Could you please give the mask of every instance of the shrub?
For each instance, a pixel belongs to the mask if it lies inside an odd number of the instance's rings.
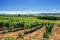
[[[0,27],[1,29],[4,25],[4,23],[2,22],[0,22]]]
[[[14,38],[12,37],[7,37],[3,40],[14,40]]]
[[[24,27],[24,23],[17,22],[19,23],[15,24],[18,26],[16,27]]]
[[[23,37],[23,33],[22,32],[18,32],[18,38],[22,38]]]
[[[49,22],[45,24],[45,31],[43,36],[43,40],[48,40],[49,35],[51,32],[53,25],[54,24]]]
[[[10,23],[5,23],[5,27],[9,28],[10,27]]]

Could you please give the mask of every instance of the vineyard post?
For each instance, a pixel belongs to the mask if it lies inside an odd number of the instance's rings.
[[[23,22],[24,26],[23,24],[24,28],[23,27],[24,30],[24,35],[25,33],[25,24],[23,19],[22,17]]]
[[[25,33],[25,23],[24,25],[24,35]]]

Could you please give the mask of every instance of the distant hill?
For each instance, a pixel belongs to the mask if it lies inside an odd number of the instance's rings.
[[[35,14],[35,16],[51,16],[56,15],[60,15],[60,13],[38,13],[40,14]]]
[[[19,15],[26,16],[32,16],[30,15],[37,16],[43,16],[54,15],[60,15],[60,13],[38,13],[36,14],[21,14]],[[0,13],[0,15],[5,15],[14,16],[18,16],[18,14],[10,14],[4,13]]]

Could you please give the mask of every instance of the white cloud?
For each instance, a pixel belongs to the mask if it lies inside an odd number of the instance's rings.
[[[60,8],[58,9],[54,8],[56,9],[52,9],[53,12],[59,13],[60,12]]]
[[[32,14],[43,13],[59,13],[60,11],[60,9],[55,9],[57,8],[53,9],[50,11],[0,11],[0,15],[1,13],[8,14]]]
[[[30,14],[39,13],[41,12],[37,12],[27,11],[0,11],[0,13],[11,14]]]

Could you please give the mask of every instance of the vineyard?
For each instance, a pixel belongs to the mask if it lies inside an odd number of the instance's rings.
[[[15,16],[0,16],[0,35],[6,34],[7,33],[20,31],[18,32],[18,36],[19,38],[22,37],[23,40],[26,40],[24,39],[23,38],[24,35],[28,35],[24,33],[26,33],[26,30],[29,34],[32,30],[34,33],[34,31],[39,29],[45,27],[45,30],[43,34],[42,40],[48,40],[49,36],[51,33],[52,27],[53,29],[54,23],[56,21],[51,20],[47,20],[39,19],[36,17],[27,17]],[[4,40],[14,40],[14,38],[12,37],[8,37],[6,38],[5,36]],[[60,22],[58,21],[57,22],[57,23],[60,27]],[[20,32],[22,29],[23,33]],[[0,39],[2,40],[2,38]],[[0,37],[1,37],[2,36],[0,36]]]

